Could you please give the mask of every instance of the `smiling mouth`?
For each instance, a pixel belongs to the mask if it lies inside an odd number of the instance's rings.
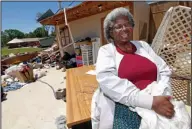
[[[128,34],[123,34],[121,35],[123,38],[127,38],[128,36]]]

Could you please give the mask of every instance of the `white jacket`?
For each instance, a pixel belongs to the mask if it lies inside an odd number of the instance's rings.
[[[123,57],[124,56],[117,52],[115,47],[112,42],[108,44],[103,46],[99,49],[96,66],[96,78],[99,84],[99,87],[95,92],[92,99],[91,112],[92,128],[95,129],[112,129],[113,125],[114,112],[115,106],[115,102],[118,102],[127,106],[135,107],[139,107],[149,109],[151,109],[153,100],[153,97],[150,95],[144,94],[132,83],[128,80],[119,78],[118,75],[117,70],[118,72],[119,65]],[[147,58],[156,64],[157,68],[157,83],[161,83],[161,85],[168,84],[169,84],[169,80],[171,73],[170,69],[169,68],[166,64],[152,49],[146,42],[142,41],[132,41],[132,43],[136,46],[137,50],[135,53],[136,54],[143,56]],[[171,87],[169,87],[169,93],[171,96]]]

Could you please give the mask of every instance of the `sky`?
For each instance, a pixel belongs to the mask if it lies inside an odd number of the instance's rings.
[[[38,12],[43,13],[50,9],[55,13],[59,10],[58,2],[54,1],[55,2],[36,2],[38,1],[30,2],[7,2],[3,1],[1,5],[2,5],[2,29],[3,31],[7,29],[17,29],[25,33],[27,33],[31,32],[36,29],[36,28],[41,26],[41,24],[37,23],[35,19],[36,19],[36,15]],[[68,1],[66,2],[62,2],[62,7],[71,7],[81,3],[82,2],[76,2]]]

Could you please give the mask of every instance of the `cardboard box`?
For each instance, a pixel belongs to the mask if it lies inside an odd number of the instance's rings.
[[[27,83],[25,82],[30,82],[34,81],[33,70],[31,66],[30,69],[27,71],[23,73],[24,72],[16,71],[16,76],[20,82]]]

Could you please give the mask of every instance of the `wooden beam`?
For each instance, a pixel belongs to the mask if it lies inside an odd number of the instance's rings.
[[[71,43],[67,45],[62,48],[62,50],[64,50],[68,47],[74,44],[75,43]]]
[[[87,1],[75,7],[74,8],[66,9],[66,13],[68,21],[68,22],[79,19],[91,16],[97,14],[102,13],[106,11],[110,10],[114,8],[121,7],[122,5],[122,7],[130,5],[130,6],[134,3],[130,1],[123,2],[117,1],[119,2],[115,1],[111,2],[101,1]],[[42,20],[40,23],[43,24],[55,24],[56,19],[57,19],[61,18],[61,20],[64,19],[64,12],[65,11],[61,12],[60,13],[53,16],[47,19]],[[102,8],[101,12],[98,7],[99,5],[102,5],[103,10]],[[76,14],[74,14],[74,12],[77,13],[77,12],[82,16],[80,16]],[[63,23],[60,21],[59,19],[59,23]],[[86,7],[86,11],[85,9]],[[51,22],[50,20],[51,18]]]
[[[113,9],[114,7],[111,7],[107,8],[104,10],[100,12],[90,12],[90,13],[86,15],[82,15],[84,16],[78,18],[78,19],[77,18],[73,18],[68,20],[70,22],[76,20],[83,18],[88,17],[93,15],[102,13]],[[123,5],[119,4],[115,7],[118,8],[116,7],[122,7],[130,5],[128,6],[130,6],[132,2],[127,3],[127,2]],[[114,4],[116,3],[114,2],[113,2]]]
[[[64,7],[64,15],[65,21],[64,22],[67,26],[68,24],[66,13],[66,9]]]
[[[62,49],[61,41],[60,30],[58,24],[56,27],[56,31],[57,35],[56,33],[58,42],[59,45],[59,48],[61,56],[62,58],[64,55],[64,53]]]
[[[89,1],[85,2],[83,2],[83,3],[72,8],[66,9],[67,15],[69,12],[69,14],[74,11],[79,9],[86,5],[87,5],[91,2]],[[64,15],[64,11],[61,12],[61,13],[54,15],[53,19],[54,18],[62,17]]]

